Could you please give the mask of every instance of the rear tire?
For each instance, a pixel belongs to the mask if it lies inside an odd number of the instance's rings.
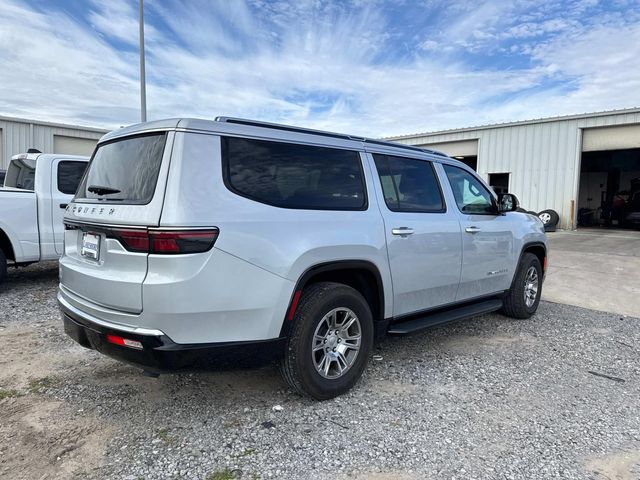
[[[524,253],[521,258],[511,288],[504,298],[503,303],[502,313],[512,318],[525,319],[529,318],[536,312],[541,298],[543,273],[541,264],[537,256],[531,253]]]
[[[7,260],[5,255],[3,251],[0,248],[0,283],[1,285],[6,278],[7,274]]]
[[[286,346],[285,355],[280,365],[281,374],[290,387],[300,394],[320,400],[333,398],[346,392],[356,384],[367,364],[374,337],[373,319],[369,305],[360,293],[354,289],[342,284],[330,282],[322,282],[310,286],[303,291],[293,319],[294,325]]]

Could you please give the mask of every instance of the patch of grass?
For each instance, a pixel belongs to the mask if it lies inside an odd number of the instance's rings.
[[[228,468],[223,469],[225,470],[221,470],[210,473],[206,478],[206,480],[235,480],[241,478],[241,472],[238,470],[232,470]]]
[[[43,390],[57,386],[61,382],[58,378],[47,376],[42,378],[29,381],[29,387],[28,389],[30,393],[41,393]]]
[[[223,424],[223,428],[228,429],[236,429],[241,427],[242,426],[242,422],[240,418],[235,417]]]
[[[14,390],[13,389],[9,390],[0,389],[0,400],[7,398],[11,398],[13,397],[20,396],[19,395],[18,391]]]
[[[176,439],[168,434],[168,429],[164,428],[160,429],[157,433],[158,438],[162,440],[163,442],[167,444],[172,445],[176,443]]]
[[[236,455],[235,454],[235,458],[240,458],[249,456],[253,455],[256,451],[255,449],[251,448],[246,448],[240,453]]]

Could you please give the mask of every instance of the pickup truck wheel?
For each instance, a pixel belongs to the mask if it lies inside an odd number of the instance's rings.
[[[3,250],[0,249],[0,284],[5,280],[7,273],[7,260]]]
[[[371,311],[367,302],[358,291],[345,285],[329,282],[322,282],[311,286],[304,290],[296,310],[293,320],[294,324],[280,368],[283,377],[290,386],[299,393],[320,400],[333,398],[348,391],[360,378],[366,366],[373,342],[373,321]]]
[[[542,267],[537,256],[531,253],[525,253],[521,259],[511,288],[505,297],[502,312],[506,315],[513,318],[525,319],[531,317],[537,310],[540,300],[542,288]]]

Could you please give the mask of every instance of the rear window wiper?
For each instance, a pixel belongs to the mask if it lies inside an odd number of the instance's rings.
[[[119,193],[122,191],[121,190],[109,187],[96,185],[92,185],[87,188],[88,191],[97,195],[107,195],[112,194]]]

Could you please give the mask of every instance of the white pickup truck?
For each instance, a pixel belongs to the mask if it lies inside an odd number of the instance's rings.
[[[71,155],[55,154],[30,153],[12,156],[4,181],[4,187],[0,188],[0,284],[5,279],[8,265],[22,266],[41,261],[58,259],[63,252],[63,241],[64,233],[63,216],[67,205],[73,197],[89,161],[88,157]]]

